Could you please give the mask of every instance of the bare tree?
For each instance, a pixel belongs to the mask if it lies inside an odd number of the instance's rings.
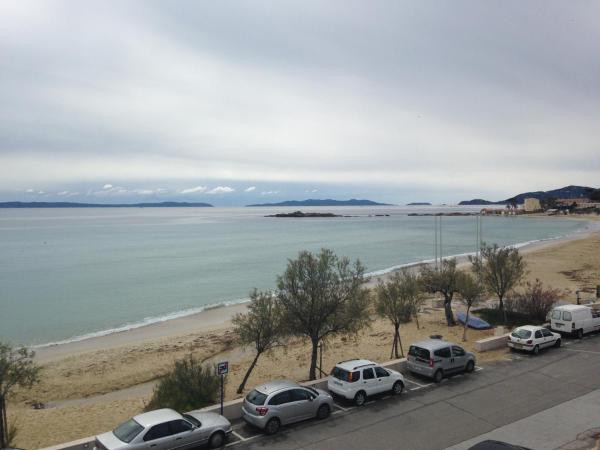
[[[446,320],[448,326],[454,326],[456,324],[452,310],[451,303],[454,295],[458,289],[457,281],[458,275],[456,259],[452,258],[453,259],[443,260],[439,267],[435,267],[427,265],[422,267],[421,272],[421,283],[425,291],[432,293],[440,292],[444,297],[444,307]]]
[[[510,247],[500,247],[496,244],[490,246],[483,242],[481,250],[481,258],[469,257],[473,265],[473,270],[486,289],[497,296],[499,300],[499,309],[503,312],[506,323],[506,314],[504,306],[504,300],[507,294],[518,285],[526,273],[526,264],[522,257],[519,253],[518,249]]]
[[[523,291],[516,294],[513,300],[515,309],[520,312],[529,316],[531,321],[535,323],[544,323],[547,319],[548,314],[552,309],[558,298],[560,298],[561,292],[559,289],[545,288],[540,280],[536,279],[534,283],[527,282]]]
[[[17,350],[13,349],[10,345],[0,342],[0,448],[10,447],[9,434],[14,436],[14,429],[8,425],[7,408],[6,403],[13,390],[17,386],[28,389],[39,381],[40,368],[33,362],[34,352],[25,348],[21,348]]]
[[[260,292],[255,289],[250,295],[251,300],[246,313],[235,315],[232,321],[234,326],[234,331],[237,336],[240,343],[245,346],[252,345],[256,353],[254,358],[237,390],[238,395],[242,393],[250,375],[256,364],[261,354],[268,351],[279,344],[284,336],[284,329],[282,326],[282,312],[277,299],[271,292]]]
[[[485,289],[476,277],[468,273],[461,273],[459,277],[458,292],[467,309],[466,312],[466,317],[464,325],[463,336],[462,340],[467,342],[467,331],[470,312],[470,309],[482,301]]]
[[[312,380],[316,379],[316,369],[319,343],[335,335],[356,333],[371,320],[368,311],[368,292],[363,286],[366,280],[364,274],[365,268],[358,260],[351,264],[348,258],[338,258],[331,250],[323,249],[317,254],[302,250],[296,260],[289,260],[284,274],[278,277],[278,297],[283,311],[285,328],[293,335],[304,336],[310,339],[312,347],[309,377]]]
[[[389,320],[392,324],[394,328],[394,336],[390,358],[398,358],[404,355],[400,333],[400,324],[410,322],[414,312],[415,303],[414,300],[419,294],[419,286],[415,276],[410,273],[406,268],[399,272],[395,272],[386,283],[379,281],[376,291],[376,310],[378,315]],[[400,348],[400,354],[398,351],[398,345]]]

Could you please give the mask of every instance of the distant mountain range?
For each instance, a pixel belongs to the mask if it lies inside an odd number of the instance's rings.
[[[375,202],[370,200],[360,200],[356,199],[344,200],[322,199],[306,199],[308,200],[296,201],[286,201],[275,203],[253,204],[246,206],[251,207],[275,207],[290,206],[294,207],[301,206],[391,206],[388,204]]]
[[[589,190],[594,188],[570,185],[565,187],[548,191],[538,191],[522,193],[508,199],[499,201],[490,201],[482,199],[476,199],[465,201],[461,201],[458,205],[494,205],[510,203],[514,201],[518,204],[523,204],[525,198],[536,198],[540,200],[551,198],[567,199],[584,198],[589,197]]]
[[[212,207],[213,205],[206,203],[171,202],[147,203],[125,204],[97,204],[87,203],[65,202],[0,202],[0,208],[101,208],[116,207],[120,208],[133,207],[139,208],[150,207]]]

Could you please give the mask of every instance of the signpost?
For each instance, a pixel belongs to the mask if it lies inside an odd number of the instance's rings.
[[[229,369],[228,361],[222,361],[217,364],[217,373],[220,377],[220,381],[221,385],[220,386],[221,390],[220,401],[220,414],[223,415],[224,409],[224,376],[228,373]]]

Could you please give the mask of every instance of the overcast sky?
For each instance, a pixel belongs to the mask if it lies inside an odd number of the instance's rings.
[[[596,1],[369,1],[104,1],[0,0],[0,200],[143,201],[168,200],[207,201],[216,204],[244,204],[261,200],[357,197],[399,203],[411,201],[453,202],[474,197],[503,199],[523,191],[555,188],[570,184],[600,186],[600,2]]]

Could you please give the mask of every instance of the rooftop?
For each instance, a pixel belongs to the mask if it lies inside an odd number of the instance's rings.
[[[337,366],[345,370],[349,370],[350,371],[354,370],[359,367],[371,365],[375,365],[378,364],[374,362],[369,360],[361,359],[354,359],[352,360],[342,361],[337,364]]]

